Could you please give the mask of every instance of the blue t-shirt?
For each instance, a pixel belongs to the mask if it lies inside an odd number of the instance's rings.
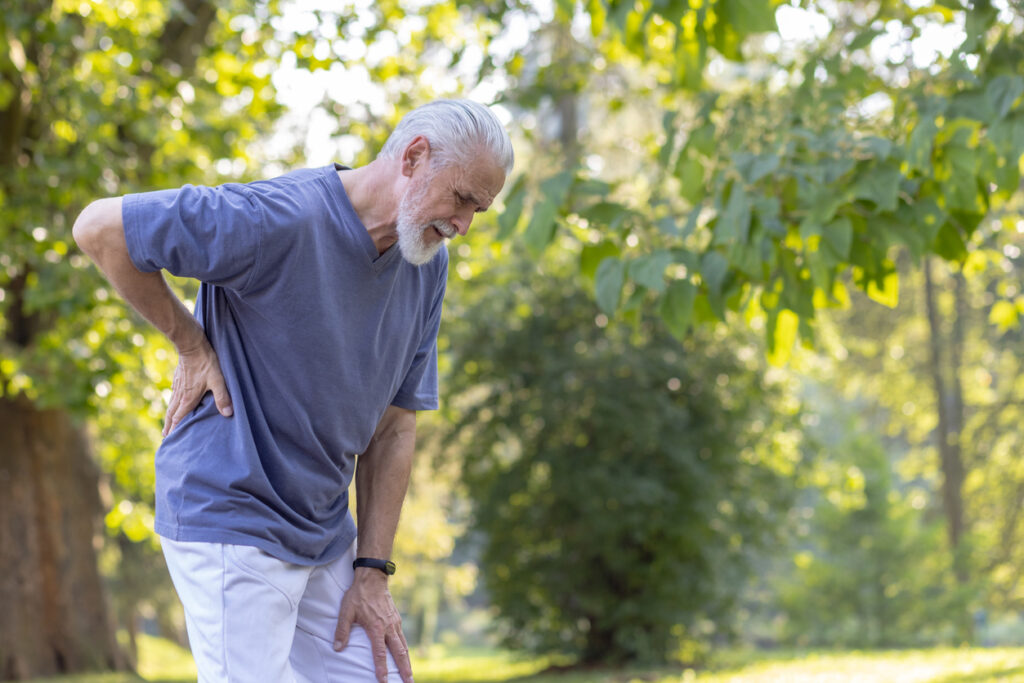
[[[348,508],[348,491],[357,454],[365,451],[388,405],[414,410],[437,409],[437,337],[449,258],[443,248],[431,262],[418,268],[403,260],[396,245],[380,254],[350,203],[336,171],[342,166],[298,170],[273,179],[214,187],[194,186],[125,196],[122,213],[129,254],[136,267],[146,272],[161,270],[202,280],[194,313],[218,355],[235,414],[227,419],[218,413],[211,393],[164,439],[156,454],[156,532],[171,539],[253,545],[285,561],[312,566],[338,558],[355,538],[356,530]]]

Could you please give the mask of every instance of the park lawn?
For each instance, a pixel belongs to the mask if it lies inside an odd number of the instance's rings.
[[[714,664],[706,670],[674,668],[544,672],[549,662],[542,658],[521,658],[499,650],[438,647],[425,656],[413,658],[417,683],[808,683],[981,683],[987,681],[1002,683],[1024,683],[1024,648],[979,648],[827,653],[823,652],[724,652],[718,655]],[[189,653],[166,641],[144,636],[140,643],[140,677],[129,674],[103,674],[36,679],[34,683],[181,683],[196,680]]]

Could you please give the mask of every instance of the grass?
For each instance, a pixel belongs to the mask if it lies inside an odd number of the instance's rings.
[[[1024,648],[979,648],[827,653],[823,652],[722,652],[710,667],[704,670],[673,668],[549,672],[549,661],[543,658],[526,658],[491,649],[449,648],[438,647],[413,659],[417,683],[810,683],[980,683],[990,681],[1001,683],[1024,683]],[[99,674],[36,679],[34,683],[180,683],[195,680],[195,671],[188,652],[165,640],[143,637],[140,643],[139,676],[128,674]]]

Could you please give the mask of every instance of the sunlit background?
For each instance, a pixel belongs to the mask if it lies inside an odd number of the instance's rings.
[[[1024,412],[1021,175],[1024,150],[1024,18],[1018,1],[775,0],[483,2],[411,1],[359,2],[62,0],[4,8],[0,23],[0,601],[0,681],[66,674],[74,681],[129,681],[131,668],[149,680],[193,679],[181,614],[152,529],[154,454],[174,366],[173,348],[126,306],[70,240],[74,217],[94,198],[184,185],[251,181],[308,166],[367,164],[403,113],[436,97],[468,97],[490,105],[513,136],[517,163],[492,211],[478,218],[468,236],[453,241],[440,351],[442,410],[421,416],[418,457],[398,536],[392,585],[420,681],[1015,680],[1024,670]],[[197,283],[169,278],[191,307]]]

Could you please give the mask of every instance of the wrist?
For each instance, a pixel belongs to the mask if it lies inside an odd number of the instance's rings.
[[[386,576],[393,575],[396,571],[396,567],[395,563],[391,561],[368,556],[359,556],[353,562],[353,570],[367,569],[378,572]]]
[[[389,576],[376,569],[365,567],[359,567],[354,569],[353,585],[363,586],[373,589],[387,589]]]
[[[179,355],[191,355],[202,349],[204,346],[209,344],[202,327],[190,315],[182,323],[168,338],[174,346]]]

